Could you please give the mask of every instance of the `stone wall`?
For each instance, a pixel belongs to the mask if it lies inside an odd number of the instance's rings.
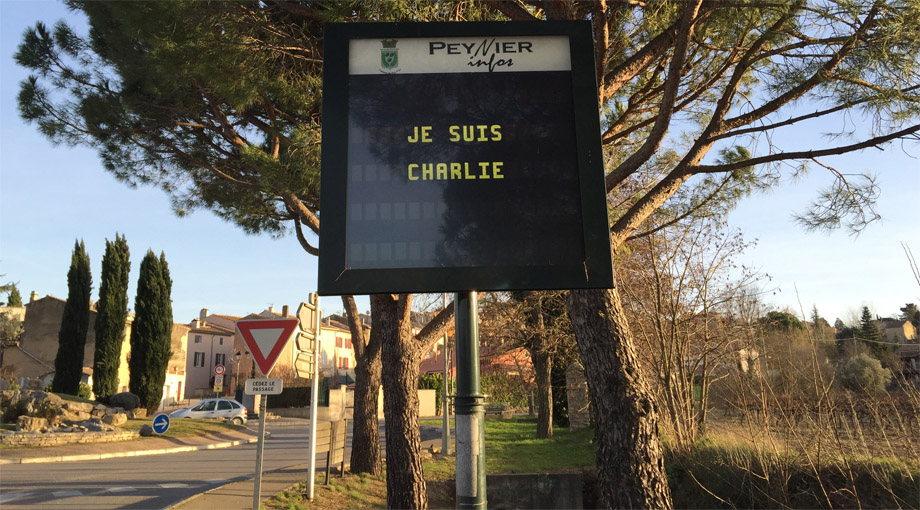
[[[591,417],[590,400],[587,383],[583,367],[577,362],[569,365],[566,371],[567,394],[570,430],[577,430],[591,427]]]
[[[41,433],[37,432],[21,433],[13,433],[0,435],[0,444],[15,447],[36,447],[55,446],[71,444],[103,443],[130,440],[139,438],[139,433],[135,431],[121,431],[119,432],[69,432]]]

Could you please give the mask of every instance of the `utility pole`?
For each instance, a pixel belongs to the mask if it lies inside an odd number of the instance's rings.
[[[480,374],[478,326],[478,306],[477,293],[473,291],[455,293],[455,300],[457,380],[456,405],[456,492],[458,509],[487,509],[484,434],[484,396],[481,392]]]

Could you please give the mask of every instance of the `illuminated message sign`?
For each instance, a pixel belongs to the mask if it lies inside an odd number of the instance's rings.
[[[611,287],[612,279],[591,32],[588,22],[543,22],[539,23],[391,23],[327,25],[324,42],[324,86],[319,294],[335,294]]]

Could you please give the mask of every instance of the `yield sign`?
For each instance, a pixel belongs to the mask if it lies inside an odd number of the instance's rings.
[[[254,319],[237,321],[236,327],[249,349],[255,362],[264,376],[268,376],[279,356],[298,324],[298,319],[294,318],[286,319],[272,319],[266,320]]]

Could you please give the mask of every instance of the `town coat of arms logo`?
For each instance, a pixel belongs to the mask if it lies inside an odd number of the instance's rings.
[[[384,69],[395,69],[398,65],[398,48],[396,48],[397,40],[393,39],[388,40],[382,40],[381,59],[381,67]]]

